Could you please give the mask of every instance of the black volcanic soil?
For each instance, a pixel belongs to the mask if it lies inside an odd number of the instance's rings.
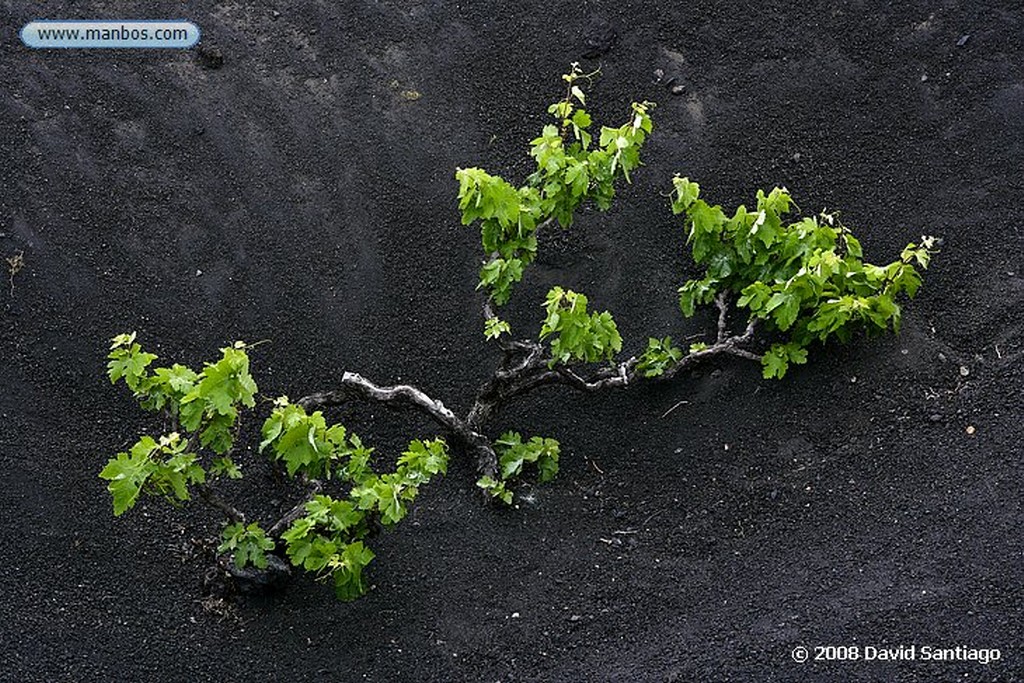
[[[484,2],[98,2],[0,2],[0,257],[24,251],[25,267],[0,294],[1,680],[8,681],[1024,681],[1024,528],[1022,446],[1024,11],[1019,2]],[[821,349],[782,382],[764,382],[753,364],[726,363],[660,388],[594,397],[553,390],[504,413],[491,429],[550,435],[563,443],[563,473],[513,511],[481,506],[468,463],[455,460],[448,478],[424,491],[409,520],[376,541],[371,594],[353,604],[336,603],[329,589],[301,576],[277,597],[204,606],[203,561],[188,541],[217,534],[217,521],[199,506],[182,511],[152,500],[116,521],[98,472],[107,458],[154,425],[103,375],[107,338],[133,328],[162,359],[198,364],[231,339],[273,340],[252,353],[262,393],[303,396],[353,369],[383,384],[410,380],[462,411],[498,358],[482,340],[475,284],[479,236],[458,224],[453,171],[474,164],[521,179],[530,166],[525,150],[560,91],[558,76],[576,59],[603,72],[589,95],[598,122],[618,122],[634,98],[658,101],[645,166],[607,214],[585,213],[567,235],[551,242],[519,291],[514,319],[521,331],[535,327],[542,294],[555,282],[585,291],[596,306],[614,311],[631,353],[653,334],[682,338],[709,328],[710,317],[682,320],[673,292],[694,270],[664,196],[675,171],[700,181],[710,199],[730,206],[750,199],[758,187],[788,186],[805,212],[839,208],[877,263],[926,231],[946,241],[898,336]],[[186,18],[202,27],[204,50],[223,55],[221,67],[191,51],[29,51],[15,35],[32,18]],[[794,662],[792,648],[830,644],[1000,647],[1000,662]],[[387,453],[431,427],[373,407],[335,415]],[[285,504],[255,465],[252,477],[227,493],[267,516]],[[677,96],[651,78],[658,67],[684,88]]]

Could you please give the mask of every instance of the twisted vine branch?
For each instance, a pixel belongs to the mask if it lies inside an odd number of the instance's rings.
[[[307,409],[342,405],[353,399],[377,402],[393,407],[406,407],[414,409],[424,414],[457,437],[466,447],[476,454],[481,475],[493,476],[497,471],[497,458],[490,440],[471,426],[469,422],[458,417],[440,401],[431,397],[421,390],[409,385],[379,386],[356,373],[344,372],[340,389],[310,395],[299,400],[298,404]]]
[[[196,489],[201,499],[207,504],[213,508],[223,513],[230,521],[238,523],[245,523],[245,516],[242,512],[215,493],[207,484],[198,484]]]
[[[719,312],[715,344],[686,355],[657,377],[648,377],[637,370],[639,360],[635,355],[624,361],[600,368],[586,377],[567,365],[555,366],[547,347],[537,341],[498,339],[502,358],[492,375],[479,389],[465,418],[459,417],[441,401],[410,385],[380,386],[355,373],[344,372],[339,389],[312,394],[296,402],[307,409],[341,405],[353,400],[376,402],[394,408],[409,408],[424,414],[455,437],[477,460],[477,467],[481,476],[496,476],[497,458],[492,441],[482,432],[483,426],[503,407],[512,400],[541,387],[559,385],[586,392],[628,388],[639,384],[667,381],[696,364],[718,356],[730,355],[760,362],[761,356],[744,348],[754,337],[757,321],[752,319],[742,334],[728,334],[729,301],[723,292],[714,299]],[[481,309],[485,320],[495,317],[492,301],[488,298]]]

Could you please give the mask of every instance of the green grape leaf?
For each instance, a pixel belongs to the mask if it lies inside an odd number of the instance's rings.
[[[741,290],[741,296],[737,301],[737,306],[749,308],[754,314],[762,312],[772,297],[772,289],[762,282],[756,281]]]
[[[511,505],[513,498],[513,492],[507,489],[505,482],[496,480],[488,476],[484,476],[477,481],[476,485],[493,497],[503,501],[507,505]]]
[[[791,292],[784,291],[782,292],[776,292],[768,301],[764,309],[765,313],[773,313],[773,317],[780,330],[787,330],[792,326],[798,317],[801,306],[801,298],[797,295]]]
[[[673,213],[678,214],[685,212],[698,199],[700,191],[700,187],[698,183],[690,181],[688,178],[677,176],[673,177],[674,193],[674,197],[672,205]]]
[[[209,448],[216,454],[224,454],[232,449],[234,442],[233,430],[236,419],[234,415],[228,415],[215,413],[209,417],[204,428],[200,434],[200,444]]]
[[[158,357],[154,354],[143,352],[140,345],[134,342],[135,332],[130,335],[120,335],[114,338],[112,347],[108,356],[109,360],[107,365],[108,373],[111,383],[115,383],[122,378],[129,388],[135,391],[147,376],[146,368]]]
[[[211,475],[220,476],[225,476],[231,479],[241,479],[243,474],[239,466],[229,457],[226,456],[222,457],[216,457],[212,459],[209,471]]]
[[[780,379],[785,376],[788,366],[788,356],[784,351],[780,351],[777,344],[762,357],[763,375],[765,379],[777,378]]]
[[[113,498],[114,515],[119,516],[134,506],[145,483],[156,468],[156,464],[150,459],[150,455],[157,447],[157,442],[146,435],[132,447],[130,453],[122,452],[110,460],[98,476],[110,482],[107,487]]]
[[[375,557],[374,553],[360,541],[356,541],[345,546],[340,553],[333,558],[330,565],[333,569],[333,573],[336,595],[340,600],[347,601],[353,600],[365,594],[367,588],[363,576],[363,571]]]
[[[584,109],[577,109],[574,113],[571,120],[579,129],[586,129],[592,124],[592,118]]]
[[[509,323],[496,317],[486,319],[485,324],[485,337],[488,339],[495,339],[499,337],[503,334],[511,334],[511,329]]]
[[[666,370],[674,365],[684,357],[681,349],[673,345],[671,337],[666,337],[662,339],[652,338],[648,339],[648,347],[641,356],[636,368],[647,377],[655,377],[663,375]]]
[[[499,457],[499,466],[502,483],[522,474],[525,464],[530,463],[536,464],[539,482],[544,483],[554,478],[559,468],[560,444],[557,440],[535,436],[525,443],[519,433],[509,431],[495,441],[495,449]],[[496,497],[502,497],[506,490],[503,486],[499,488],[496,481],[488,476],[480,480],[488,482],[477,484]]]
[[[539,334],[542,340],[551,338],[552,366],[559,363],[566,363],[573,359],[587,362],[595,362],[603,360],[612,360],[622,347],[622,340],[616,324],[609,312],[587,313],[588,300],[585,295],[555,287],[549,291],[544,306],[548,312]]]
[[[251,565],[264,570],[268,565],[266,553],[273,550],[276,544],[257,523],[251,523],[247,526],[241,523],[234,523],[227,526],[222,533],[222,542],[218,548],[218,553],[227,553],[233,555],[235,566],[241,569]]]

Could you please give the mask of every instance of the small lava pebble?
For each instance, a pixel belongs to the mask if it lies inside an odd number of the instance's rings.
[[[197,61],[202,68],[213,70],[221,68],[224,64],[224,57],[222,52],[218,48],[200,45],[197,49],[195,54]]]

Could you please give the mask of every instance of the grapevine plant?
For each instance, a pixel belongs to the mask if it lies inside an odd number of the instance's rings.
[[[225,523],[218,551],[220,561],[231,573],[296,566],[332,582],[339,599],[355,599],[368,589],[364,571],[375,557],[369,545],[378,533],[404,520],[421,487],[447,471],[451,440],[457,453],[476,461],[478,484],[487,497],[512,504],[517,483],[528,475],[544,483],[556,477],[561,445],[553,438],[510,431],[492,439],[485,426],[508,403],[544,386],[561,385],[588,392],[666,381],[697,364],[716,357],[733,356],[759,362],[765,379],[782,378],[791,366],[806,363],[813,344],[899,329],[902,299],[914,296],[939,241],[929,236],[907,246],[896,261],[880,266],[864,262],[860,243],[834,212],[802,217],[786,188],[758,191],[752,208],[741,205],[730,213],[702,199],[699,184],[681,176],[672,179],[671,210],[681,217],[687,244],[702,275],[679,286],[679,307],[685,318],[712,304],[717,311],[717,326],[705,339],[682,348],[670,337],[652,338],[634,355],[622,360],[623,341],[611,312],[591,310],[588,296],[556,285],[547,294],[536,339],[515,339],[510,324],[498,315],[537,256],[539,231],[570,226],[584,204],[608,210],[617,190],[641,164],[640,153],[653,128],[650,102],[633,103],[623,124],[597,128],[586,108],[584,85],[594,78],[574,65],[564,78],[565,96],[547,109],[553,119],[529,145],[536,168],[520,185],[476,167],[456,170],[462,224],[479,227],[484,258],[480,271],[484,337],[499,347],[501,359],[463,418],[413,385],[380,386],[353,372],[344,372],[339,387],[291,402],[286,396],[257,405],[258,389],[250,370],[249,345],[239,341],[221,350],[221,357],[198,370],[178,364],[156,367],[157,356],[143,350],[134,333],[113,338],[107,371],[112,382],[123,382],[144,409],[164,416],[164,434],[142,436],[130,449],[113,457],[102,471],[118,517],[133,507],[143,495],[161,497],[178,506],[197,497],[222,515]],[[299,488],[299,502],[264,527],[221,497],[222,481],[242,478],[248,464],[236,461],[241,421],[244,415],[266,411],[258,451]],[[419,411],[432,419],[444,434],[431,439],[416,439],[390,464],[342,424],[329,424],[322,410],[357,399]],[[733,331],[730,316],[743,318],[743,331]]]

